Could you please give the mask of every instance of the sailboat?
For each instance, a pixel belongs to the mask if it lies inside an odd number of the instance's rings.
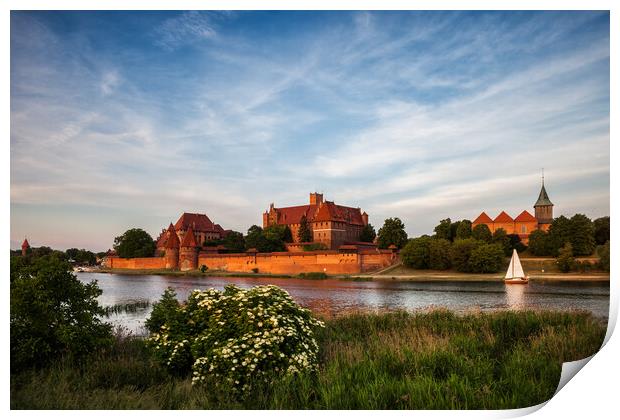
[[[524,284],[528,283],[529,279],[524,272],[517,253],[516,249],[513,249],[513,252],[508,269],[504,279],[505,284]]]

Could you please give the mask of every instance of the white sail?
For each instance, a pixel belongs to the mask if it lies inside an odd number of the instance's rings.
[[[517,253],[516,250],[513,250],[513,254],[505,277],[507,279],[522,278],[526,276],[524,272]]]

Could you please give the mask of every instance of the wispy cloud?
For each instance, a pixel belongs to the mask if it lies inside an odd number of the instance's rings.
[[[155,43],[165,49],[172,50],[180,46],[213,39],[217,37],[216,25],[213,18],[213,14],[207,12],[195,11],[189,11],[163,21],[160,26],[156,28],[155,32],[157,37]]]

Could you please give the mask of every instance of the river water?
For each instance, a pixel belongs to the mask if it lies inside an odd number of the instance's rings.
[[[232,283],[242,288],[271,284],[286,289],[296,302],[318,313],[329,316],[358,311],[399,310],[426,310],[436,307],[446,308],[458,312],[473,310],[490,311],[504,309],[526,309],[585,310],[600,318],[607,319],[609,310],[609,282],[532,282],[526,285],[506,285],[502,282],[468,282],[436,281],[431,282],[381,281],[359,281],[332,279],[320,280],[263,278],[237,278],[142,275],[129,275],[83,272],[76,275],[84,283],[96,280],[103,293],[99,300],[103,306],[147,300],[154,304],[168,286],[174,288],[180,300],[185,300],[192,290],[213,288],[221,290],[228,284]],[[149,308],[137,312],[117,314],[110,317],[111,323],[125,327],[135,334],[145,334],[143,323],[150,313]]]

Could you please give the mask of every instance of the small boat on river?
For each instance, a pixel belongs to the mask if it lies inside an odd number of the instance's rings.
[[[505,284],[527,284],[529,280],[529,277],[525,275],[516,250],[513,248],[513,252],[508,269],[504,279]]]

